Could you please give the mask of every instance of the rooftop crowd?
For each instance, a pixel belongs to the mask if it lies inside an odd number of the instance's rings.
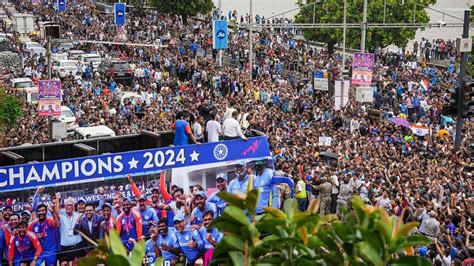
[[[377,54],[373,76],[374,86],[374,103],[357,103],[352,93],[347,105],[339,111],[334,110],[334,99],[325,91],[314,90],[308,76],[315,70],[327,73],[333,79],[341,78],[342,55],[296,42],[294,29],[270,29],[255,33],[255,65],[248,67],[248,32],[238,28],[232,33],[224,67],[218,68],[216,54],[212,49],[212,17],[193,19],[185,26],[179,17],[148,11],[144,15],[130,14],[124,29],[129,42],[162,45],[161,48],[118,45],[78,44],[76,48],[100,53],[104,58],[122,58],[134,66],[134,82],[130,85],[123,85],[92,71],[79,80],[70,75],[62,80],[63,104],[73,111],[81,126],[107,125],[119,135],[132,134],[144,130],[156,132],[189,125],[189,129],[180,141],[208,142],[234,138],[246,139],[250,130],[259,130],[268,136],[273,156],[273,171],[263,165],[237,165],[235,170],[239,178],[229,181],[225,175],[216,175],[217,189],[245,193],[249,175],[255,173],[258,178],[270,178],[273,174],[293,178],[295,186],[295,196],[303,211],[311,198],[321,198],[320,213],[339,213],[352,195],[359,195],[367,203],[384,208],[392,215],[403,216],[404,221],[420,221],[417,232],[433,239],[433,245],[417,247],[417,253],[432,260],[435,265],[470,265],[474,264],[473,225],[472,216],[474,209],[472,172],[474,168],[469,148],[473,140],[474,129],[472,120],[465,120],[461,150],[455,153],[453,145],[455,119],[442,115],[442,106],[449,96],[448,89],[458,85],[454,62],[446,68],[435,68],[406,55]],[[147,195],[136,185],[134,191],[135,198],[123,198],[120,192],[111,199],[103,198],[99,204],[61,197],[55,194],[49,207],[39,202],[42,189],[37,190],[28,212],[15,215],[7,205],[2,211],[4,228],[0,233],[0,250],[4,248],[4,261],[36,263],[44,261],[49,265],[82,257],[91,246],[72,229],[78,229],[95,238],[101,238],[111,228],[117,228],[124,244],[130,249],[141,238],[147,238],[147,258],[150,264],[160,255],[174,265],[181,255],[191,264],[202,257],[207,264],[210,252],[223,235],[208,225],[221,213],[226,204],[214,195],[208,197],[199,186],[189,194],[175,186],[168,191],[164,183]],[[42,20],[60,21],[64,36],[77,40],[123,41],[111,24],[112,18],[95,14],[88,5],[69,6],[67,11],[59,14],[50,6],[17,5],[18,11],[39,14]],[[24,116],[8,135],[10,146],[48,142],[46,119],[36,115],[36,106],[23,101]],[[25,58],[25,76],[46,78],[45,57],[38,56]],[[430,134],[417,135],[412,129],[392,123],[387,118],[401,117],[413,124],[430,128]],[[133,91],[142,95],[144,101],[121,104],[115,96],[119,91]],[[278,200],[271,203],[278,207],[290,194],[285,185],[263,189],[278,192]],[[337,163],[326,163],[321,156],[322,151],[335,154]],[[369,117],[370,108],[380,110],[383,120]],[[17,247],[11,239],[25,239],[26,246]],[[319,145],[319,137],[329,137],[330,145]],[[429,82],[427,90],[421,86],[422,79]],[[350,65],[352,60],[349,56],[345,65]],[[13,41],[19,48],[19,39]],[[84,66],[77,66],[80,73]]]

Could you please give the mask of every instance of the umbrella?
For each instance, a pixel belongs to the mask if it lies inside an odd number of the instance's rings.
[[[327,152],[322,152],[318,155],[320,156],[327,157],[334,159],[337,159],[337,155],[335,153]]]
[[[409,128],[411,124],[406,119],[399,117],[395,117],[397,118],[390,118],[389,121],[395,124],[400,125],[404,127],[405,127]]]

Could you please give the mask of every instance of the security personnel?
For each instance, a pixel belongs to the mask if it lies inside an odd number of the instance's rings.
[[[322,176],[320,179],[322,183],[319,187],[320,197],[321,197],[320,210],[320,214],[322,215],[330,213],[331,197],[332,185],[327,181],[326,177]]]

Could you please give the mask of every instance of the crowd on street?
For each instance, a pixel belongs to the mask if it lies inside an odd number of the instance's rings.
[[[129,84],[118,82],[106,74],[95,71],[92,65],[77,65],[77,71],[61,79],[63,105],[73,112],[80,127],[106,125],[118,135],[136,134],[143,130],[155,132],[173,130],[182,134],[175,138],[175,145],[181,145],[250,137],[252,129],[265,133],[268,137],[273,158],[271,163],[239,164],[235,166],[236,179],[231,180],[224,174],[216,176],[217,190],[235,193],[246,193],[250,176],[255,175],[253,186],[263,190],[257,213],[270,204],[278,208],[291,194],[287,185],[270,186],[272,176],[285,176],[294,180],[294,196],[303,211],[311,199],[321,198],[320,213],[341,213],[342,208],[350,208],[350,197],[358,194],[366,203],[386,209],[390,214],[403,217],[404,221],[420,221],[416,232],[432,239],[431,245],[417,247],[417,254],[428,258],[436,265],[474,265],[474,213],[472,144],[474,140],[474,124],[471,118],[464,121],[462,145],[460,151],[454,152],[455,119],[442,113],[442,107],[450,96],[448,90],[458,85],[453,41],[438,40],[415,42],[412,53],[399,56],[378,53],[373,71],[374,103],[358,103],[352,93],[345,107],[336,111],[334,98],[328,92],[313,89],[312,71],[324,72],[331,80],[341,79],[342,55],[296,41],[292,29],[269,29],[254,33],[255,52],[254,65],[248,66],[248,31],[236,27],[231,34],[223,66],[219,68],[217,53],[212,50],[212,17],[192,18],[185,25],[179,17],[148,11],[127,14],[127,23],[119,35],[111,17],[98,14],[87,4],[72,6],[58,14],[51,5],[34,6],[17,1],[18,12],[40,15],[39,21],[59,21],[64,36],[73,40],[112,41],[145,44],[135,46],[77,42],[74,49],[98,53],[103,58],[119,58],[128,62],[133,70],[133,81]],[[208,195],[202,187],[194,186],[191,192],[164,182],[163,173],[157,186],[136,185],[133,176],[123,183],[123,188],[132,189],[134,197],[126,197],[119,191],[111,198],[105,195],[114,188],[96,188],[102,196],[99,202],[77,200],[60,193],[48,196],[48,203],[44,204],[44,188],[39,188],[29,200],[31,205],[22,213],[13,213],[12,199],[4,199],[0,219],[0,251],[6,264],[55,265],[58,260],[63,266],[91,251],[91,245],[78,231],[93,239],[101,239],[114,227],[129,251],[140,239],[146,239],[146,265],[151,265],[160,255],[172,265],[184,260],[189,266],[200,260],[206,266],[223,234],[211,225],[227,205],[216,194]],[[37,115],[37,106],[22,99],[23,117],[7,134],[9,146],[47,143],[48,139],[47,119]],[[25,55],[23,77],[46,79],[47,67],[44,55]],[[450,58],[452,62],[446,69],[429,66],[429,58],[442,59]],[[117,96],[122,92],[135,92],[142,100],[121,101]],[[249,18],[229,12],[225,15],[241,22]],[[21,40],[13,35],[10,42],[20,52]],[[394,123],[394,118],[406,120],[410,128]],[[30,39],[44,43],[37,34]],[[351,66],[352,58],[348,57],[345,66]],[[421,133],[415,127],[429,129]],[[420,63],[415,56],[427,59]],[[332,159],[322,154],[334,154]]]

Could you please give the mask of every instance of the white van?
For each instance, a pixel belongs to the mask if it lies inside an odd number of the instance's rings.
[[[10,79],[9,83],[8,85],[11,90],[23,92],[26,100],[29,104],[30,103],[36,104],[38,101],[38,95],[39,97],[38,88],[30,78],[16,78],[14,79]]]
[[[83,127],[79,127],[75,129],[74,135],[74,139],[79,140],[90,139],[108,137],[112,137],[116,135],[114,131],[108,127],[103,125],[99,125],[101,126]]]
[[[70,108],[66,106],[61,106],[61,114],[59,118],[60,121],[66,124],[66,127],[67,131],[72,131],[80,126],[76,123],[76,118],[74,115],[74,114]]]

